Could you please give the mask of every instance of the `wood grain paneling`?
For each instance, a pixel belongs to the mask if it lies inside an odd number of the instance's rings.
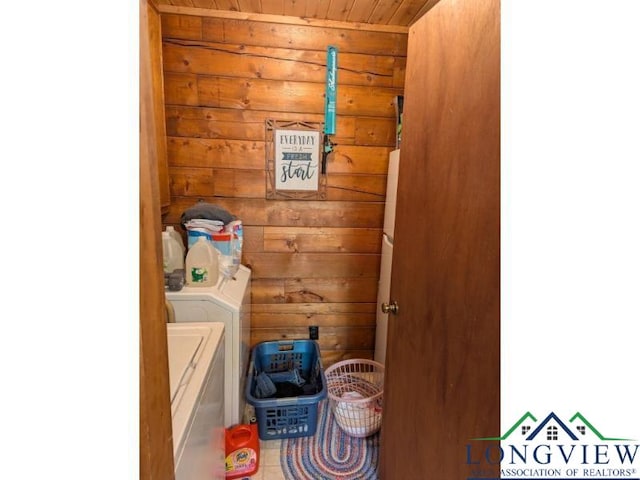
[[[247,198],[263,198],[265,194],[265,172],[261,170],[237,169],[181,168],[170,168],[172,195],[181,196],[205,196]]]
[[[384,207],[383,203],[359,202],[290,202],[280,202],[267,206],[267,225],[274,225],[309,226],[307,227],[322,226],[365,228],[381,228],[384,214]]]
[[[394,13],[387,23],[395,25],[409,25],[416,15],[416,11],[419,10],[424,3],[424,0],[404,0],[395,11]]]
[[[174,480],[174,469],[167,352],[166,328],[164,316],[164,295],[162,265],[162,247],[160,239],[160,212],[161,208],[157,164],[158,159],[157,130],[154,124],[155,115],[152,67],[149,25],[149,16],[159,16],[146,0],[140,0],[140,147],[139,184],[140,190],[139,213],[139,266],[140,270],[139,341],[139,442],[139,478],[153,480]]]
[[[148,7],[146,31],[148,36],[148,56],[151,68],[151,80],[149,86],[153,101],[151,107],[153,111],[152,123],[154,128],[153,140],[155,144],[155,162],[157,166],[159,191],[160,195],[160,207],[164,210],[169,207],[170,201],[169,180],[167,154],[164,100],[163,67],[161,27],[161,19],[157,10],[150,3]]]
[[[363,31],[223,18],[164,14],[163,19],[163,42],[167,144],[172,202],[163,223],[179,225],[181,213],[200,199],[220,206],[240,218],[245,226],[243,263],[252,268],[252,343],[282,338],[308,338],[308,326],[319,325],[323,358],[331,362],[346,358],[372,358],[375,332],[375,312],[388,155],[395,145],[395,118],[394,97],[403,91],[407,34]],[[326,74],[326,49],[329,44],[339,47],[338,68],[337,134],[331,139],[337,144],[327,163],[327,200],[266,200],[265,123],[267,119],[315,122],[324,121],[324,85]],[[262,2],[262,8],[277,12],[295,2]],[[316,4],[319,15],[326,15],[330,2]]]
[[[308,314],[256,313],[251,317],[255,324],[256,328],[280,328],[290,326],[309,326],[316,325],[320,327],[339,327],[343,326],[358,327],[370,327],[375,326],[375,314],[369,313],[327,314]]]
[[[276,304],[267,303],[263,304],[255,304],[251,313],[259,314],[264,313],[297,313],[309,315],[316,314],[320,315],[335,314],[351,314],[370,313],[375,314],[376,310],[376,304],[372,303],[316,303],[294,304]]]
[[[202,106],[235,109],[258,110],[278,112],[296,112],[306,114],[324,114],[324,84],[307,82],[251,79],[238,80],[234,78],[167,72],[165,74],[166,101],[173,105]],[[337,96],[337,107],[341,114],[393,118],[395,114],[393,98],[401,93],[400,89],[393,88],[345,86],[339,89]]]
[[[186,166],[220,168],[231,168],[265,170],[265,142],[252,140],[216,139],[179,137],[168,137],[167,144],[168,151],[172,166]],[[383,147],[351,145],[337,145],[328,161],[328,170],[330,174],[353,173],[387,175],[389,147]]]
[[[168,135],[185,137],[239,139],[265,141],[265,121],[270,118],[276,118],[280,120],[298,120],[302,117],[298,113],[258,111],[201,107],[197,108],[177,105],[167,106],[167,127]],[[355,125],[353,117],[342,117],[337,120],[337,128],[342,128],[352,140],[355,135]],[[323,122],[323,115],[318,114],[305,116],[307,122]]]
[[[485,432],[500,432],[500,0],[441,0],[427,15],[411,27],[407,73],[407,103],[405,108],[394,240],[393,268],[390,295],[400,310],[389,318],[379,474],[381,480],[412,479],[456,479],[501,476],[498,464],[464,461],[470,439],[489,436]],[[484,452],[486,447],[498,451],[500,442],[473,446]],[[401,438],[410,438],[411,450],[396,440]],[[413,253],[419,245],[419,256]]]
[[[264,242],[262,247],[265,252],[288,252],[292,253],[303,252],[327,252],[350,253],[379,253],[381,248],[381,230],[372,228],[311,228],[289,227],[265,227],[262,236]]]
[[[321,350],[367,350],[375,340],[375,328],[367,327],[324,327],[321,331],[318,341]],[[251,339],[252,344],[265,341],[282,340],[309,339],[309,331],[308,327],[304,327],[286,326],[286,328],[261,328],[252,330]]]
[[[322,19],[326,18],[329,7],[332,0],[316,0],[312,2],[306,2],[306,8],[304,16],[308,18],[318,18]]]
[[[379,273],[379,256],[375,255],[349,254],[338,254],[326,253],[322,254],[302,253],[293,254],[285,253],[248,253],[242,257],[254,273],[255,278],[277,278],[300,277],[320,278],[335,277],[377,277]]]
[[[201,16],[292,25],[379,32],[407,33],[407,27],[416,21],[439,0],[157,0],[163,13]]]
[[[262,10],[259,12],[265,14],[284,15],[284,4],[285,0],[261,0],[261,6]]]
[[[395,116],[393,119],[387,118],[378,118],[373,117],[369,118],[362,118],[356,124],[355,140],[357,145],[395,145]]]
[[[197,84],[197,76],[193,74],[176,73],[170,72],[165,69],[165,74],[164,78],[165,86],[165,102],[169,105],[184,105],[195,106],[199,105],[199,100]]]
[[[257,78],[275,80],[292,80],[323,83],[326,77],[326,50],[302,50],[225,44],[221,43],[167,39],[164,46],[164,62],[166,71],[246,78]],[[379,55],[375,56],[360,54],[342,53],[340,57],[338,75],[341,85],[366,85],[386,87],[394,87],[394,72],[396,68],[396,57]]]
[[[341,349],[337,350],[323,349],[321,352],[323,367],[326,368],[338,362],[351,359],[368,359],[373,360],[373,351],[369,349],[365,350],[349,350]]]
[[[214,139],[179,137],[168,137],[168,153],[171,160],[171,166],[185,166],[219,168],[230,168],[264,170],[265,166],[265,142],[260,142],[229,139]]]
[[[374,32],[296,25],[291,25],[207,17],[202,19],[202,39],[208,41],[241,45],[264,46],[278,48],[288,48],[292,46],[301,50],[324,50],[328,44],[336,46],[340,52],[349,53],[359,53],[371,55],[388,55],[406,57],[407,35],[403,33],[396,33]]]
[[[216,204],[226,209],[242,219],[244,224],[250,225],[328,227],[382,228],[384,209],[384,204],[369,202],[347,202],[299,201],[270,201],[262,199],[253,199],[195,196],[197,197],[175,197],[164,220],[165,224],[179,224],[182,213],[200,200]]]
[[[375,302],[377,293],[377,279],[373,277],[367,278],[342,278],[333,278],[279,279],[264,278],[254,280],[253,289],[253,300],[257,303],[268,303],[272,302],[281,303],[334,302]]]
[[[161,16],[163,37],[168,38],[180,38],[186,40],[202,40],[202,18],[198,16],[164,14]]]
[[[306,6],[305,2],[298,1],[294,0],[286,0],[284,7],[284,16],[294,16],[301,17],[305,15],[306,11]]]
[[[170,105],[166,107],[167,125],[168,136],[265,141],[265,121],[270,118],[287,121],[323,122],[324,114],[303,114],[292,112],[257,111],[241,109],[198,107],[175,105]],[[340,152],[342,146],[386,146],[389,153],[395,145],[395,119],[387,117],[359,117],[340,115],[337,119],[337,133],[332,139],[337,145],[336,152]],[[165,89],[171,89],[177,86],[171,83],[172,77],[168,76],[169,83],[165,84]],[[386,172],[388,158],[384,155],[384,172]]]
[[[199,196],[259,198],[264,198],[266,191],[266,174],[265,170],[234,169],[188,168],[175,167],[170,169],[171,179],[171,194],[177,196]],[[386,176],[380,175],[329,175],[327,183],[327,200],[364,201],[384,201],[386,189]]]
[[[371,14],[372,9],[371,0],[354,0],[352,3],[347,15],[346,20],[350,22],[367,22]]]
[[[384,202],[386,191],[386,175],[362,175],[330,175],[327,181],[327,194],[329,200],[379,201]]]

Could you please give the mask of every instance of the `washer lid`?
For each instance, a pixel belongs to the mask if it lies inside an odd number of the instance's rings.
[[[195,358],[204,339],[204,335],[193,333],[190,334],[182,333],[179,335],[168,335],[168,349],[171,353],[169,356],[169,376],[171,396],[171,402],[173,403],[180,385],[187,381],[186,376],[188,371],[194,362]]]
[[[216,286],[202,287],[196,287],[185,285],[179,292],[165,291],[166,300],[173,301],[201,300],[213,302],[229,310],[235,311],[241,308],[246,292],[250,288],[251,270],[241,264],[233,279],[225,279],[221,275]]]

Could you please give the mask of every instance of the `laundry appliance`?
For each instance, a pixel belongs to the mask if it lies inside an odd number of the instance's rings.
[[[225,411],[224,422],[226,427],[242,423],[245,405],[244,388],[250,353],[250,323],[251,307],[250,302],[251,270],[241,264],[233,278],[220,277],[216,285],[208,287],[195,287],[185,286],[181,291],[165,291],[166,297],[173,309],[176,323],[189,322],[222,322],[225,326],[225,373],[224,377],[225,399]]]
[[[205,323],[167,323],[167,336],[171,406],[175,471],[175,480],[223,480],[225,476],[224,380],[224,350],[225,332],[223,323],[209,322]]]
[[[380,274],[378,289],[376,316],[376,334],[374,360],[385,365],[386,354],[388,321],[389,315],[381,310],[382,303],[389,303],[390,299],[391,274],[393,250],[393,242],[395,221],[397,190],[400,155],[400,150],[396,149],[390,153],[388,171],[382,239]]]

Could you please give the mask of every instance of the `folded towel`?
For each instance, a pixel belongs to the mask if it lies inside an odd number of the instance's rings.
[[[256,398],[268,398],[274,395],[277,389],[272,381],[269,377],[265,372],[261,372],[256,378],[256,384],[254,393]]]
[[[291,383],[299,387],[305,384],[307,382],[301,376],[297,369],[295,369],[285,372],[276,372],[268,374],[269,378],[274,382],[279,383],[284,383],[286,382]]]
[[[183,227],[188,230],[197,229],[204,229],[212,233],[218,233],[224,231],[224,225],[221,221],[217,220],[201,219],[191,219],[184,223]]]
[[[216,220],[220,221],[225,225],[236,219],[233,215],[223,208],[215,205],[204,202],[200,202],[184,211],[181,217],[181,224],[184,226],[189,220],[196,219],[203,219]]]

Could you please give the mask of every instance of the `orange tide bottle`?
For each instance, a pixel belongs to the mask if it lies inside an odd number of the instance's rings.
[[[225,434],[225,478],[228,480],[239,478],[252,476],[258,471],[259,463],[259,446],[258,427],[256,423],[250,424],[242,424],[233,426],[226,429]]]

